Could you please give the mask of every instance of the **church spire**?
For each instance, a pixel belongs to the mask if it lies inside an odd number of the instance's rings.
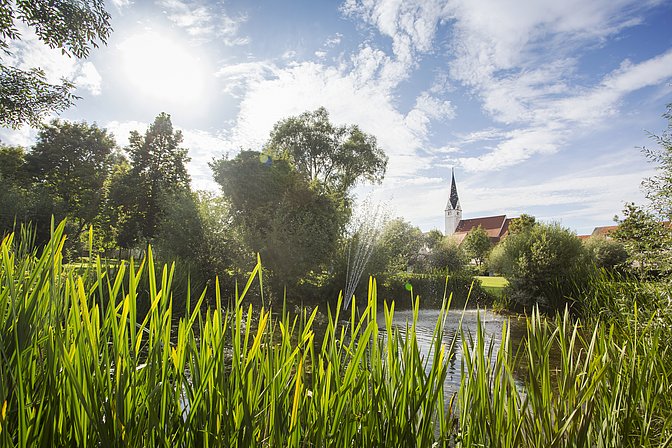
[[[461,221],[462,216],[462,212],[459,201],[459,198],[456,185],[454,173],[454,168],[452,171],[451,188],[448,202],[445,211],[445,235],[450,235],[454,234]]]
[[[456,185],[454,173],[454,167],[452,170],[452,177],[450,194],[449,199],[447,206],[447,210],[454,210],[459,208],[459,198]]]

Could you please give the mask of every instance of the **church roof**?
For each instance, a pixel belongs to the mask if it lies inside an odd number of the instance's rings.
[[[455,231],[455,235],[460,243],[471,230],[480,226],[485,229],[488,236],[493,242],[497,242],[508,233],[509,224],[511,220],[506,218],[506,215],[499,215],[495,216],[491,216],[461,220],[458,225]]]
[[[447,210],[448,209],[454,210],[458,208],[459,204],[459,198],[456,185],[454,173],[454,168],[452,174],[451,187],[449,199],[447,206]]]

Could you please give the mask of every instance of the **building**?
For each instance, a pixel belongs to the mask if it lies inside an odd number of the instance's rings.
[[[471,230],[480,226],[486,231],[493,245],[498,242],[508,234],[508,228],[511,220],[504,215],[489,216],[469,219],[462,219],[462,213],[453,169],[452,173],[451,188],[449,197],[445,212],[445,236],[451,236],[460,244]]]

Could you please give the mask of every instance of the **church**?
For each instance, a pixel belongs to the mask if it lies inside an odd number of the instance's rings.
[[[460,244],[471,230],[480,226],[486,231],[490,239],[493,244],[497,243],[508,234],[508,228],[511,220],[504,215],[491,216],[468,219],[462,219],[462,213],[453,170],[452,175],[451,188],[449,197],[445,212],[445,236],[451,236]]]

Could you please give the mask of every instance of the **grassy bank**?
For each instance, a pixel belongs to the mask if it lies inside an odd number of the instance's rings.
[[[504,290],[509,284],[505,277],[497,276],[475,276],[481,283],[481,287],[486,291],[492,295],[497,298],[503,298]]]
[[[441,343],[446,305],[439,314],[428,356],[421,357],[413,325],[402,333],[392,325],[395,304],[384,305],[384,321],[378,321],[376,281],[371,281],[366,302],[345,312],[340,306],[328,311],[324,338],[315,340],[316,311],[291,315],[286,311],[244,306],[246,296],[252,288],[264,289],[259,263],[247,283],[236,290],[234,304],[226,307],[216,285],[214,307],[201,307],[204,295],[190,304],[184,317],[176,318],[171,283],[176,273],[171,266],[156,270],[150,251],[146,260],[122,262],[112,275],[98,262],[76,270],[62,266],[62,226],[39,255],[7,237],[0,246],[0,446],[423,446],[575,447],[580,446],[669,446],[672,442],[672,370],[669,323],[656,314],[643,318],[636,313],[624,314],[618,325],[597,322],[588,329],[565,315],[549,322],[537,314],[530,318],[524,356],[507,351],[508,331],[504,326],[502,350],[494,352],[480,328],[474,335],[463,334],[462,386],[454,398],[443,396],[443,385],[453,353],[452,345]],[[146,275],[149,303],[143,305],[137,288]],[[524,381],[514,379],[513,371],[521,361],[527,365]],[[550,351],[559,352],[560,366],[550,362]],[[149,309],[144,317],[137,314],[142,305]]]

